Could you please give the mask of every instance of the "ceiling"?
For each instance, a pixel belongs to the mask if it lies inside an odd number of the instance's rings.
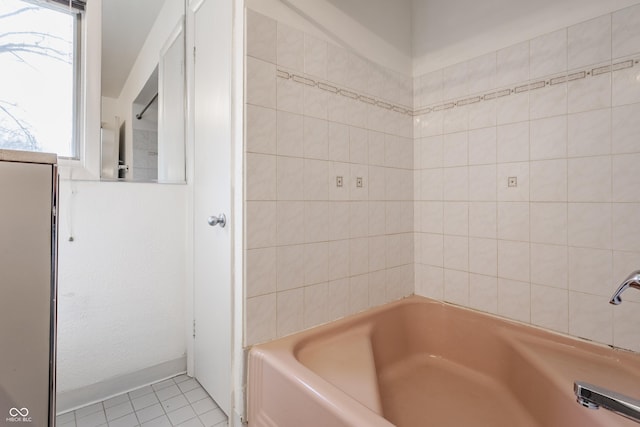
[[[161,0],[104,0],[102,4],[102,95],[113,98],[118,98],[133,65],[143,44],[165,1]]]
[[[375,34],[405,55],[411,56],[411,32],[412,0],[326,0],[332,5]]]
[[[419,75],[454,64],[522,42],[526,41],[547,33],[567,27],[640,2],[638,0],[483,0],[412,0],[411,13],[412,43],[414,75]]]

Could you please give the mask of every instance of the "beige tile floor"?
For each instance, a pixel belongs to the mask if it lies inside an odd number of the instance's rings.
[[[56,427],[139,427],[228,427],[227,417],[195,379],[184,375],[180,375],[173,378],[131,391],[101,402],[87,406],[56,416]]]

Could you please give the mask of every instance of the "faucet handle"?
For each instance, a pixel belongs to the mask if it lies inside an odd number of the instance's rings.
[[[574,381],[574,391],[578,403],[587,408],[592,409],[597,409],[601,407],[619,414],[636,422],[640,422],[640,401],[633,398],[595,385],[580,381]]]
[[[618,305],[622,302],[621,295],[627,288],[631,287],[640,290],[640,270],[636,270],[629,275],[622,283],[614,293],[610,299],[609,303],[614,305]]]

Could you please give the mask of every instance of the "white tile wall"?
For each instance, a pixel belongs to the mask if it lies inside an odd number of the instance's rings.
[[[640,175],[633,172],[640,159],[640,6],[634,6],[421,76],[413,81],[377,66],[348,51],[248,10],[247,15],[247,191],[247,319],[246,344],[261,342],[358,311],[414,292],[640,352],[640,331],[627,326],[640,323],[640,295],[625,294],[627,301],[618,307],[609,306],[608,297],[621,279],[640,266],[640,224],[636,213],[640,207]],[[412,117],[278,76],[277,69],[392,104],[414,108],[416,115]],[[363,188],[356,188],[356,177],[363,177]],[[336,187],[336,176],[343,177],[343,187]],[[516,178],[517,186],[509,186],[509,178]],[[543,87],[526,85],[544,81]]]
[[[563,29],[558,31],[541,36],[530,41],[530,78],[534,79],[540,77],[567,71],[567,30]]]
[[[414,232],[413,186],[414,148],[411,116],[360,101],[288,78],[277,77],[280,70],[392,104],[413,108],[412,80],[376,66],[350,52],[252,11],[247,10],[246,157],[246,291],[246,344],[251,345],[301,330],[414,293]],[[337,176],[342,177],[342,187],[335,186]],[[357,178],[362,178],[362,187],[357,187]]]
[[[639,295],[625,294],[626,301],[616,308],[607,303],[612,291],[629,272],[640,267],[640,223],[636,209],[640,207],[640,175],[634,172],[640,160],[640,6],[634,6],[414,79],[416,111],[430,111],[433,107],[506,88],[512,89],[507,96],[415,116],[415,145],[420,157],[416,172],[416,293],[464,305],[605,343],[640,351],[640,333],[627,325],[640,324]],[[614,65],[632,58],[633,67],[600,73],[591,73],[594,68]],[[553,78],[571,75],[585,70],[584,77],[551,85]],[[515,88],[543,80],[547,83],[541,88],[516,93]],[[517,177],[517,187],[508,187],[508,177]]]

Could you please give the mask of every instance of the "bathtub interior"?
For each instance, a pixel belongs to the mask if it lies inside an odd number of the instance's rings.
[[[631,362],[635,368],[626,367],[627,353],[611,354],[610,349],[593,346],[535,329],[481,314],[470,310],[414,297],[410,302],[395,305],[372,316],[360,318],[337,333],[327,331],[300,342],[295,348],[295,356],[300,363],[359,402],[397,426],[420,426],[427,416],[431,425],[549,426],[576,422],[593,426],[626,425],[626,420],[605,411],[587,411],[576,404],[572,392],[572,382],[578,378],[632,394],[638,393],[640,381],[637,357]]]
[[[485,328],[481,321],[464,311],[452,312],[450,307],[434,304],[426,310],[424,304],[407,304],[393,321],[383,323],[373,332],[371,341],[377,361],[378,380],[385,418],[399,426],[420,425],[427,413],[433,425],[447,425],[536,426],[537,422],[526,406],[510,388],[508,379],[515,364],[508,359],[513,357],[495,330]],[[395,337],[396,346],[387,344],[388,337]]]

